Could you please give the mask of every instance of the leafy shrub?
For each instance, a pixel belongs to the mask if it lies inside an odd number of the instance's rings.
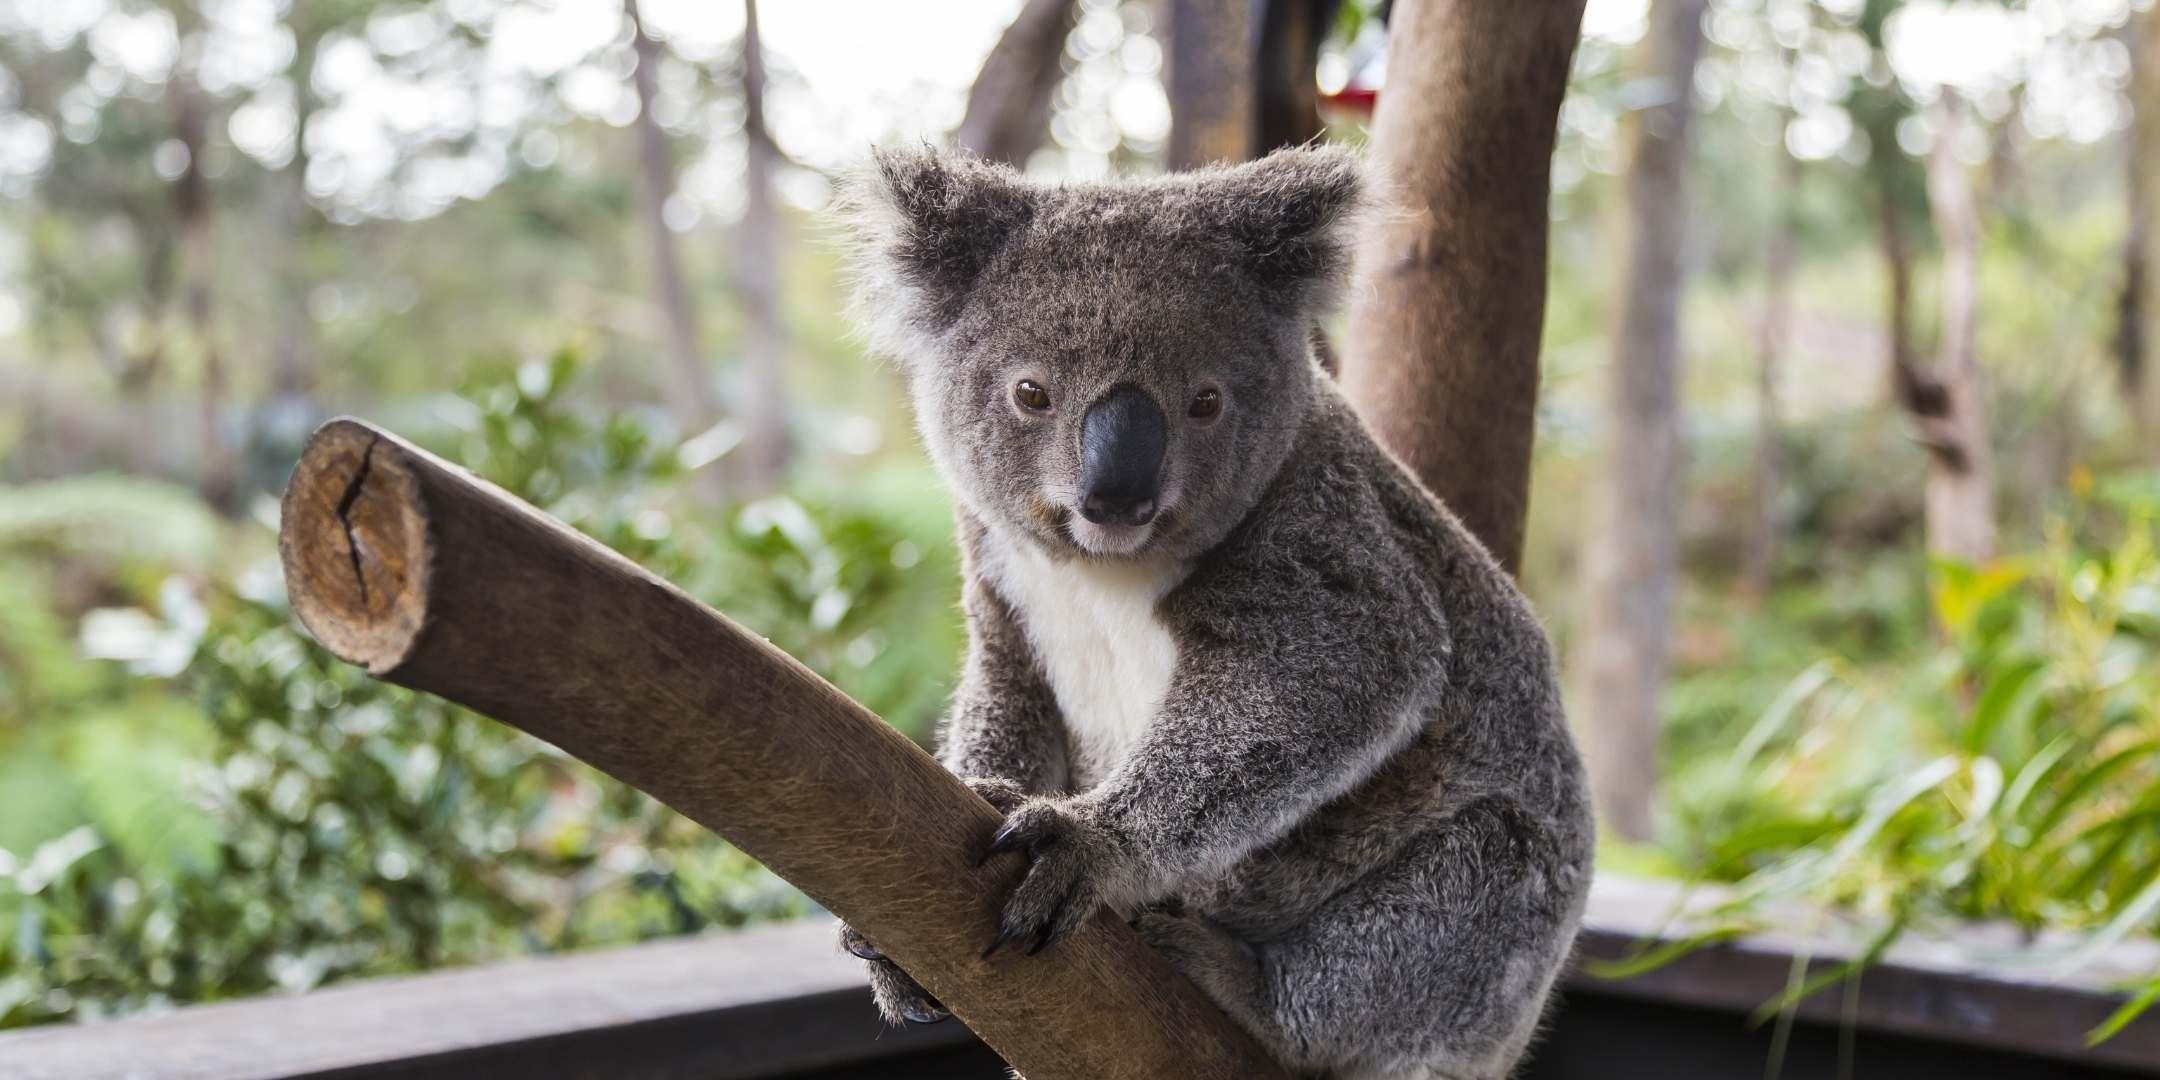
[[[1795,901],[1857,913],[1877,927],[1869,957],[1912,928],[1980,918],[2088,932],[2071,967],[2130,935],[2160,931],[2160,662],[2160,491],[2152,478],[2131,477],[2101,489],[2052,526],[2043,550],[1978,566],[1940,564],[1933,568],[1933,606],[1944,640],[1915,664],[1883,666],[1851,658],[1823,659],[1792,681],[1729,754],[1673,785],[1692,874],[1733,884],[1731,898],[1710,912],[1701,941],[1758,929]],[[2160,993],[2160,972],[2149,988],[2098,1035],[2112,1030]],[[1859,970],[1857,962],[1794,990],[1788,1001]]]
[[[139,608],[93,610],[82,619],[87,648],[129,664],[93,663],[54,643],[57,614],[32,619],[43,673],[0,690],[38,696],[42,708],[0,750],[0,768],[34,761],[52,782],[32,795],[35,806],[75,806],[39,844],[0,861],[0,1026],[118,1013],[537,951],[587,947],[801,913],[808,902],[742,854],[664,807],[538,741],[443,702],[372,680],[317,648],[293,624],[261,525],[241,526],[235,546],[257,553],[237,571],[161,581],[156,615]],[[944,695],[959,634],[948,532],[941,514],[896,515],[864,502],[777,497],[706,513],[685,502],[681,456],[632,414],[586,415],[571,400],[579,362],[568,352],[478,381],[453,410],[456,429],[425,440],[727,611],[920,734]],[[0,522],[29,518],[0,498]]]

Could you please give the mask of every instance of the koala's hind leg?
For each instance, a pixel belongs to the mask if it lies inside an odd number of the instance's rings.
[[[1330,900],[1307,923],[1257,946],[1238,941],[1202,919],[1143,914],[1137,928],[1229,1013],[1293,1068],[1347,1080],[1501,1080],[1509,1072],[1535,1030],[1547,990],[1569,950],[1587,873],[1587,864],[1563,857],[1537,820],[1504,799],[1473,803],[1412,842],[1390,863]]]

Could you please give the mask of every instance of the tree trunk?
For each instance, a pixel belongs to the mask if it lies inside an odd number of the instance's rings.
[[[1782,134],[1794,115],[1789,108],[1781,111],[1772,225],[1765,247],[1765,296],[1759,332],[1756,389],[1756,441],[1753,478],[1754,520],[1746,551],[1743,572],[1745,591],[1758,602],[1768,596],[1776,570],[1780,533],[1778,503],[1783,484],[1782,419],[1778,385],[1790,332],[1797,224],[1795,219],[1800,163],[1784,146]],[[1786,50],[1786,69],[1791,71],[1790,50]]]
[[[1668,652],[1669,610],[1674,586],[1683,453],[1679,404],[1681,349],[1679,322],[1687,212],[1684,189],[1693,103],[1693,73],[1701,48],[1705,0],[1654,0],[1644,74],[1657,85],[1657,100],[1631,117],[1621,305],[1613,338],[1613,362],[1608,374],[1606,431],[1585,553],[1586,615],[1577,650],[1583,678],[1578,700],[1594,711],[1581,726],[1594,794],[1606,826],[1627,839],[1646,840],[1652,833],[1661,693]]]
[[[1528,493],[1547,267],[1549,175],[1558,115],[1582,16],[1583,0],[1525,0],[1512,4],[1439,0],[1397,0],[1389,27],[1389,76],[1374,117],[1370,162],[1385,191],[1401,201],[1375,216],[1361,251],[1341,367],[1342,386],[1382,443],[1402,458],[1511,572],[1519,569]]]
[[[1179,1077],[1195,1080],[1285,1080],[1285,1072],[1114,915],[1106,910],[1042,955],[983,954],[1023,859],[981,857],[1000,817],[919,747],[778,649],[623,558],[466,472],[367,425],[340,419],[316,432],[293,475],[281,513],[280,550],[295,614],[334,653],[385,680],[441,696],[516,726],[643,791],[736,844],[876,942],[1018,1070],[1034,1080]]]
[[[653,265],[655,299],[661,311],[676,388],[671,404],[684,434],[696,434],[716,422],[721,410],[702,358],[696,312],[684,281],[676,238],[665,219],[665,204],[675,191],[672,156],[667,137],[654,114],[661,46],[645,32],[636,0],[623,0],[625,15],[630,18],[637,61],[632,81],[640,104],[636,124],[640,147],[640,172],[645,194],[643,209]]]
[[[1930,206],[1942,250],[1940,354],[1934,372],[1914,377],[1933,388],[1908,399],[1929,454],[1926,502],[1927,546],[1931,553],[1977,564],[1992,557],[1995,550],[1994,469],[1981,371],[1976,346],[1979,293],[1980,221],[1968,169],[1956,158],[1955,145],[1966,123],[1964,106],[1955,93],[1945,87],[1936,111],[1936,142],[1927,162],[1927,183]]]
[[[311,298],[317,283],[310,262],[311,246],[319,239],[323,220],[307,194],[306,177],[310,160],[307,144],[320,103],[311,83],[322,41],[335,25],[319,5],[290,4],[284,18],[294,40],[294,54],[287,73],[293,88],[294,127],[291,157],[270,179],[271,232],[268,262],[274,274],[270,377],[264,396],[251,409],[244,457],[249,484],[271,484],[324,413],[317,396],[320,358]]]
[[[223,428],[229,380],[215,325],[212,284],[216,274],[212,196],[203,166],[209,124],[208,107],[201,90],[192,82],[193,72],[178,72],[167,89],[176,140],[185,148],[188,161],[172,186],[174,217],[179,236],[180,288],[187,333],[199,363],[200,465],[197,490],[208,505],[228,513],[236,509],[238,490],[237,459]]]
[[[1894,398],[1909,412],[1917,414],[1936,408],[1912,337],[1913,259],[1903,212],[1888,177],[1878,173],[1878,239],[1884,270],[1886,290],[1885,333]]]
[[[769,493],[781,479],[791,455],[785,371],[788,345],[780,304],[774,179],[780,155],[767,128],[764,105],[766,78],[756,0],[745,0],[742,66],[746,148],[744,209],[738,228],[736,260],[737,288],[744,319],[743,378],[739,412],[744,434],[732,457],[732,494],[745,497]]]
[[[1066,42],[1077,12],[1076,0],[1027,0],[983,63],[970,90],[966,111],[954,140],[960,149],[990,160],[1021,166],[1040,144],[1048,125],[1052,98],[1064,74],[1062,64]]]
[[[1168,0],[1168,57],[1166,87],[1172,113],[1172,125],[1166,150],[1167,168],[1185,170],[1217,162],[1233,162],[1251,158],[1255,110],[1250,9],[1252,0]]]
[[[1317,71],[1319,52],[1340,7],[1340,0],[1257,0],[1261,15],[1256,54],[1254,154],[1263,155],[1281,147],[1303,144],[1320,136],[1325,129],[1319,110]]]
[[[292,156],[277,176],[277,241],[278,307],[272,397],[309,413],[314,386],[313,325],[308,308],[311,280],[306,261],[306,246],[317,220],[304,183],[309,160],[305,145],[317,104],[312,87],[312,75],[323,32],[297,10],[290,19],[296,50],[289,70],[294,89],[295,130]]]
[[[2160,94],[2160,20],[2150,12],[2134,12],[2124,34],[2131,54],[2130,102],[2132,111],[2128,176],[2129,232],[2125,248],[2125,274],[2116,342],[2126,407],[2141,446],[2150,460],[2160,464],[2160,380],[2151,376],[2151,343],[2160,332],[2160,306],[2152,295],[2155,285],[2151,270],[2160,254],[2153,247],[2160,239],[2152,227],[2160,194]]]

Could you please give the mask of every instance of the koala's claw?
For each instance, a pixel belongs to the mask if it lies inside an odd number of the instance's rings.
[[[1038,854],[1041,849],[1055,843],[1058,838],[1054,835],[1039,836],[1034,834],[1019,816],[1010,817],[993,836],[979,864],[986,863],[997,855],[1023,850],[1032,856]]]
[[[951,1014],[938,999],[917,983],[858,932],[843,924],[840,928],[840,943],[843,950],[865,961],[875,1004],[888,1023],[898,1027],[901,1023],[932,1024],[949,1019]]]
[[[984,856],[984,862],[1000,854],[1024,850],[1031,858],[1030,866],[1005,903],[998,932],[983,954],[986,958],[1011,941],[1029,941],[1026,952],[1031,955],[1065,938],[1101,905],[1099,880],[1108,865],[1107,847],[1088,824],[1059,802],[1035,801],[1014,812],[993,837]]]
[[[1024,804],[1009,812],[1004,822],[992,836],[979,862],[984,864],[998,855],[1018,851],[1037,856],[1077,828],[1078,823],[1057,803],[1047,799]]]
[[[967,778],[963,781],[972,791],[987,802],[1000,814],[1009,814],[1023,805],[1028,797],[1027,791],[1016,782],[1002,778],[988,777]]]
[[[841,924],[839,928],[840,943],[843,950],[860,959],[867,961],[882,961],[887,958],[859,932],[849,925]]]
[[[950,1019],[952,1014],[947,1010],[934,998],[926,994],[918,1000],[905,1000],[896,1004],[896,1008],[902,1018],[910,1023],[921,1025],[930,1025],[940,1023]]]
[[[874,1001],[881,1015],[894,1027],[904,1023],[925,1025],[938,1023],[950,1018],[951,1014],[940,1001],[889,961],[875,961],[868,965]]]

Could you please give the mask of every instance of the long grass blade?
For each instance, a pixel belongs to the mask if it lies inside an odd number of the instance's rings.
[[[1965,750],[1972,754],[1984,753],[1992,744],[1995,734],[2016,705],[2030,702],[2025,697],[2027,690],[2046,669],[2046,663],[2038,658],[2028,658],[2014,663],[1991,679],[1974,707],[1967,723],[1965,735]]]
[[[1751,928],[1738,925],[1729,925],[1703,931],[1675,940],[1660,942],[1653,947],[1646,946],[1621,958],[1613,960],[1593,960],[1585,964],[1585,970],[1597,977],[1607,979],[1625,979],[1653,971],[1704,947],[1745,936]]]
[[[2085,1041],[2088,1046],[2097,1045],[2118,1034],[2160,999],[2160,978],[2156,978],[2134,995],[2104,1021],[2086,1034]]]
[[[2134,930],[2146,924],[2160,908],[2160,870],[2150,874],[2138,892],[2102,927],[2061,964],[2060,970],[2066,974],[2079,970],[2110,950]]]
[[[2033,829],[2034,840],[2044,838],[2074,809],[2085,804],[2087,796],[2116,774],[2141,760],[2160,754],[2160,741],[2145,740],[2123,749],[2105,758],[2080,774],[2054,802]]]

